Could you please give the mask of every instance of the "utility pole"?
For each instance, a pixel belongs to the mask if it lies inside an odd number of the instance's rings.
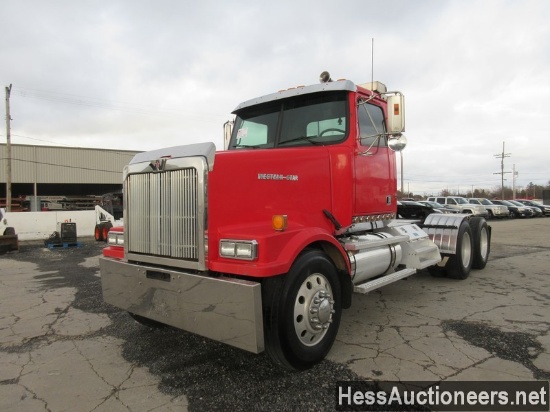
[[[6,211],[9,212],[11,211],[12,196],[12,180],[11,171],[12,173],[11,164],[12,157],[11,154],[11,146],[10,123],[11,119],[10,112],[10,107],[9,102],[11,91],[12,86],[10,83],[10,87],[5,87],[6,117],[6,132],[7,142],[6,149],[7,153],[6,180]]]
[[[504,201],[504,174],[507,173],[512,173],[510,172],[504,172],[504,158],[506,157],[510,157],[512,153],[505,153],[505,142],[503,142],[503,147],[502,152],[503,153],[494,155],[496,158],[500,158],[501,160],[501,172],[497,172],[492,174],[500,174],[501,176],[501,197]]]
[[[512,171],[513,177],[513,200],[517,199],[516,198],[516,176],[518,176],[518,172],[515,169],[515,163],[513,166],[513,173]]]

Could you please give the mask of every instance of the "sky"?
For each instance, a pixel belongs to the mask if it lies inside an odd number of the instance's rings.
[[[10,84],[11,144],[87,147],[144,151],[184,144],[210,141],[223,149],[223,124],[234,117],[230,114],[239,102],[294,86],[318,83],[319,73],[328,69],[333,79],[346,78],[360,84],[375,79],[405,94],[407,147],[403,153],[403,189],[418,194],[437,194],[443,190],[466,192],[476,188],[493,189],[501,185],[501,159],[495,155],[504,154],[505,185],[511,187],[515,169],[517,189],[529,184],[546,185],[550,182],[550,107],[544,103],[550,101],[550,0],[390,0],[290,1],[262,2],[258,1],[112,0],[80,1],[68,0],[4,0],[0,2],[0,80],[3,92]],[[0,141],[6,142],[6,128],[1,128]]]

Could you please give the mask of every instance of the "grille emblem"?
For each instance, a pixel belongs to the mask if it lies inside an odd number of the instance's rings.
[[[166,158],[160,158],[150,163],[150,167],[151,167],[153,171],[157,172],[165,170],[166,160]]]

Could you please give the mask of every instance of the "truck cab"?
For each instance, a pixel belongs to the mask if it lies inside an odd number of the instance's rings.
[[[265,351],[277,365],[293,369],[305,369],[324,359],[336,337],[342,309],[350,307],[352,291],[365,293],[441,262],[446,255],[449,273],[456,277],[466,277],[472,266],[485,266],[490,230],[483,220],[476,223],[474,234],[467,215],[427,218],[420,227],[418,222],[396,222],[397,201],[395,151],[404,149],[404,96],[399,92],[388,92],[380,82],[357,85],[348,79],[292,88],[245,101],[235,108],[232,132],[226,136],[226,150],[217,152],[212,142],[167,148],[137,154],[124,171],[124,228],[109,236],[109,243],[100,262],[104,300],[130,313],[137,321],[164,323],[256,353]],[[442,232],[453,232],[450,243]],[[482,238],[482,248],[473,243]]]

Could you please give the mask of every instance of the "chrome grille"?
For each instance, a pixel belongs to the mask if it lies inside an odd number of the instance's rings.
[[[156,173],[128,174],[125,187],[126,191],[126,212],[125,221],[128,251],[132,253],[196,261],[199,257],[199,220],[198,177],[197,168],[187,168]]]

